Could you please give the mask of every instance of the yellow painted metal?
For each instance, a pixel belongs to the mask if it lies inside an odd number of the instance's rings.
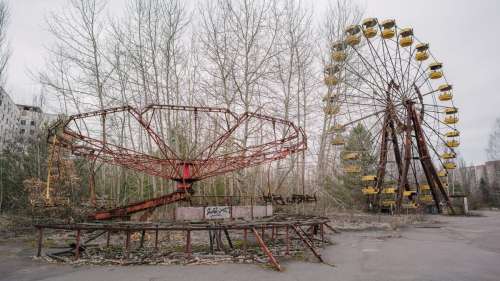
[[[414,209],[418,208],[418,205],[417,204],[412,202],[413,203],[406,203],[402,204],[402,207],[405,209]]]
[[[337,132],[337,133],[345,131],[345,127],[341,124],[334,124],[336,125],[330,126],[329,131],[332,132]]]
[[[365,195],[373,195],[378,193],[378,190],[372,186],[367,186],[369,187],[362,188],[362,193]]]
[[[429,56],[427,52],[428,51],[418,51],[415,56],[415,59],[418,61],[423,61],[429,58]]]
[[[348,165],[344,167],[344,172],[347,173],[360,173],[361,171],[361,167],[356,165]]]
[[[458,130],[455,130],[447,132],[445,134],[446,137],[456,137],[460,136],[460,132]]]
[[[456,158],[456,154],[453,152],[446,152],[442,154],[441,157],[443,159],[452,159]]]
[[[421,191],[423,191],[430,190],[430,186],[427,184],[420,184],[419,186]]]
[[[355,160],[359,159],[359,153],[355,152],[349,152],[351,153],[347,153],[342,156],[342,159],[345,160]]]
[[[453,115],[451,116],[449,116],[445,117],[444,122],[446,124],[456,124],[458,121],[459,120],[457,116]]]
[[[419,199],[421,200],[419,201],[426,202],[432,202],[433,200],[433,199],[432,195],[424,194],[426,195],[421,195]]]
[[[442,92],[447,92],[451,90],[452,90],[452,85],[448,84],[440,84],[442,85],[438,86],[438,90]]]
[[[429,65],[429,69],[432,70],[440,70],[442,67],[442,63],[438,62],[434,62],[430,64]]]
[[[344,145],[345,143],[345,141],[343,137],[339,135],[339,136],[334,137],[331,143],[333,144],[331,145],[341,146],[339,145]]]
[[[437,173],[438,175],[438,177],[446,177],[447,175],[447,171],[445,170],[441,170]]]
[[[345,60],[347,56],[345,52],[341,50],[339,51],[333,51],[332,54],[332,60],[336,61],[337,62],[341,62]]]
[[[396,192],[396,188],[392,187],[387,187],[383,188],[381,193],[386,194],[394,194]]]
[[[460,145],[459,141],[455,140],[450,140],[446,142],[446,145],[451,148],[454,148],[459,146]]]
[[[417,51],[422,52],[427,51],[429,47],[430,46],[426,43],[420,43],[416,45],[416,47]]]
[[[438,79],[442,77],[443,77],[443,73],[442,71],[438,71],[434,70],[429,73],[429,78],[435,80],[433,79]]]
[[[362,21],[362,25],[366,28],[373,27],[378,23],[378,20],[375,18],[367,18]]]
[[[358,34],[360,31],[361,30],[359,26],[357,25],[352,25],[348,26],[345,30],[345,33],[351,35]]]
[[[346,44],[351,45],[349,46],[354,46],[360,43],[361,39],[360,35],[356,34],[352,34],[354,35],[348,35],[346,38]]]
[[[381,203],[381,205],[387,207],[394,206],[396,202],[394,201],[396,200],[382,200]]]
[[[411,36],[407,36],[405,37],[401,37],[399,41],[400,46],[403,47],[407,47],[412,45],[413,43],[413,37]]]
[[[366,38],[372,38],[376,36],[377,34],[377,29],[373,27],[368,27],[363,30],[363,33]]]
[[[451,170],[456,168],[457,167],[455,163],[453,162],[446,162],[444,163],[443,164],[444,168],[448,170]]]
[[[454,114],[458,112],[458,108],[456,107],[448,107],[444,109],[444,113],[447,114]]]
[[[379,24],[385,28],[391,28],[395,27],[395,23],[396,24],[394,19],[388,19],[384,20]]]
[[[390,39],[390,38],[394,37],[395,33],[395,30],[391,28],[386,28],[382,30],[382,35],[381,33],[382,38],[386,39]]]
[[[376,175],[364,175],[366,176],[362,176],[361,180],[364,182],[371,181],[376,181],[377,178]]]
[[[440,101],[447,101],[452,100],[453,96],[454,95],[450,92],[449,91],[445,92],[441,92],[438,98],[439,98]]]
[[[415,194],[417,192],[413,190],[409,190],[407,191],[403,191],[403,196],[407,197],[413,195],[411,194]]]
[[[405,28],[401,29],[400,34],[403,37],[408,37],[413,35],[413,29],[410,27]]]
[[[324,79],[324,83],[328,86],[334,86],[338,84],[339,83],[339,79],[334,75],[326,75]]]

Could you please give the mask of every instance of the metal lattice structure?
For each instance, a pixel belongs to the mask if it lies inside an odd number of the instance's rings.
[[[435,59],[431,53],[428,44],[420,42],[415,36],[412,28],[399,28],[394,20],[379,21],[375,18],[369,18],[358,24],[347,27],[342,39],[332,45],[331,62],[325,69],[325,83],[328,88],[328,93],[324,98],[324,111],[331,123],[332,145],[341,147],[347,144],[349,130],[360,124],[369,132],[366,142],[371,145],[364,150],[354,151],[343,149],[340,156],[344,165],[344,173],[358,175],[362,183],[362,191],[368,198],[370,204],[379,209],[389,208],[401,211],[405,208],[414,208],[434,204],[440,213],[444,203],[453,212],[449,199],[446,180],[449,171],[457,167],[453,160],[456,156],[455,148],[459,146],[459,132],[456,127],[458,120],[458,110],[453,103],[452,87],[443,75],[443,64]],[[360,165],[358,160],[367,154],[374,155],[378,160],[372,168]]]
[[[188,192],[192,192],[192,184],[197,181],[234,171],[285,158],[289,155],[306,149],[307,143],[304,131],[289,121],[260,114],[248,112],[238,115],[226,109],[210,107],[201,107],[153,104],[140,109],[129,106],[112,108],[74,115],[54,125],[50,130],[50,141],[56,146],[67,148],[75,155],[85,157],[94,163],[99,162],[116,165],[157,177],[177,182],[177,191],[157,198],[135,203],[112,210],[96,213],[92,219],[108,219],[127,215],[135,212],[153,209],[158,206],[185,199]]]

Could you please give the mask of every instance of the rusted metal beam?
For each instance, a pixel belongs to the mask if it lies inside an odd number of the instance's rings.
[[[76,232],[76,236],[75,251],[75,260],[78,260],[80,257],[80,242],[81,234],[81,230],[77,230]]]
[[[106,243],[106,247],[109,247],[110,245],[110,241],[111,231],[107,231]]]
[[[295,232],[304,243],[311,251],[317,258],[319,261],[323,263],[324,262],[321,256],[316,250],[313,245],[311,241],[304,235],[305,233],[299,226],[295,225],[291,225]]]
[[[328,224],[329,223],[324,222],[323,225],[324,225],[333,232],[335,233],[339,233],[341,232],[337,230]]]
[[[192,254],[191,239],[191,232],[192,231],[188,230],[184,233],[186,233],[186,245],[185,249],[186,257],[189,258],[190,258]]]
[[[286,225],[285,230],[285,236],[286,250],[285,254],[288,255],[290,255],[290,242],[289,231],[289,227],[290,226]]]
[[[247,228],[243,229],[243,247],[244,255],[248,254],[247,253],[248,241],[247,234],[248,236],[247,232]]]
[[[425,138],[420,119],[415,109],[414,104],[410,102],[411,116],[413,120],[415,134],[417,141],[417,147],[420,155],[420,159],[425,172],[428,179],[428,183],[432,190],[434,183],[438,188],[442,197],[453,215],[455,212],[448,195],[442,183],[437,174],[436,169],[433,164],[428,151],[427,145],[424,138]],[[436,202],[440,212],[439,202]],[[435,196],[434,192],[432,196]]]
[[[388,149],[387,141],[388,133],[388,125],[389,119],[390,117],[388,112],[386,112],[385,115],[382,130],[381,136],[380,150],[379,161],[377,169],[377,179],[375,187],[378,191],[377,197],[377,201],[379,201],[379,198],[378,198],[382,191],[382,187],[385,175],[386,169]]]
[[[156,226],[155,233],[155,240],[154,249],[157,250],[158,248],[158,239],[159,233],[158,226]]]
[[[40,257],[41,255],[43,243],[43,227],[37,227],[38,231],[38,236],[37,251],[37,255],[35,256]]]
[[[404,160],[402,168],[400,170],[400,174],[398,186],[397,211],[399,213],[401,213],[402,209],[403,194],[403,190],[408,184],[408,174],[409,168],[411,164],[412,153],[411,148],[411,133],[412,135],[410,108],[407,107],[407,116],[405,132],[404,149]],[[396,138],[395,134],[393,137]]]
[[[281,265],[278,262],[262,239],[255,227],[252,227],[251,229],[254,234],[259,245],[261,249],[268,257],[270,262],[278,271],[282,271]]]
[[[140,242],[140,244],[139,248],[143,248],[144,244],[146,231],[144,230],[142,230],[141,233]]]
[[[57,146],[70,149],[74,155],[85,157],[94,163],[98,161],[109,164],[120,166],[153,176],[173,180],[179,183],[179,187],[190,189],[192,183],[203,179],[281,159],[291,154],[303,151],[307,148],[307,138],[304,130],[287,120],[252,112],[248,112],[238,115],[225,108],[151,104],[140,110],[130,106],[115,107],[69,116],[65,121],[49,128],[49,137],[58,138]],[[196,119],[199,113],[217,114],[225,125],[220,136],[214,135],[215,140],[207,140],[208,145],[202,148],[189,159],[184,159],[178,156],[161,134],[156,131],[153,116],[166,112],[187,112]],[[108,135],[105,124],[106,120],[112,120],[112,114],[119,114],[121,119],[128,115],[149,140],[155,143],[161,155],[153,156],[127,145],[113,143]],[[266,123],[270,126],[281,126],[260,143],[242,147],[235,152],[216,154],[238,129],[247,126],[249,122],[257,122]],[[89,218],[95,220],[105,220],[127,216],[136,212],[153,209],[158,206],[185,199],[179,194],[170,196],[166,195],[161,197],[94,214]],[[98,120],[102,120],[100,137],[96,137],[78,124],[86,125],[87,120]],[[91,202],[95,202],[95,187],[92,183],[93,172],[89,171],[90,176]],[[183,173],[187,165],[190,173]],[[279,132],[287,132],[281,136]]]
[[[249,229],[252,227],[259,228],[263,226],[269,227],[273,226],[282,227],[286,225],[297,224],[304,226],[310,226],[316,224],[329,222],[329,218],[319,217],[302,217],[304,218],[290,219],[286,221],[278,220],[274,221],[270,220],[256,221],[249,222],[243,220],[239,221],[235,220],[228,223],[213,224],[209,222],[190,224],[175,222],[176,221],[160,223],[141,223],[135,224],[131,223],[113,222],[106,223],[102,222],[96,223],[53,224],[35,224],[34,227],[39,228],[39,227],[52,229],[71,230],[79,229],[89,231],[94,231],[98,230],[107,231],[124,232],[128,230],[133,232],[145,230],[148,231],[153,231],[157,229],[161,231],[183,231],[188,229],[193,231],[221,230],[224,228],[235,230]]]
[[[129,257],[129,253],[130,249],[129,250],[130,244],[130,232],[128,229],[126,232],[125,246],[124,249],[124,254],[125,258],[128,258]]]
[[[115,218],[123,217],[137,212],[149,210],[149,209],[179,201],[185,200],[188,196],[188,192],[181,192],[178,191],[171,193],[155,198],[139,202],[134,203],[121,207],[105,211],[101,211],[89,216],[90,219],[97,220],[107,220]]]

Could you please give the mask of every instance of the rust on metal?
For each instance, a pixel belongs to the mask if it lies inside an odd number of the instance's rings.
[[[320,262],[324,262],[320,254],[318,253],[314,247],[314,246],[305,233],[303,229],[296,225],[291,225],[295,232],[300,238],[304,243],[311,251],[317,258]]]
[[[270,262],[278,271],[282,271],[282,270],[281,266],[273,255],[272,253],[264,242],[262,238],[259,234],[255,227],[252,227],[251,229],[254,234],[259,245],[262,250],[268,257]]]

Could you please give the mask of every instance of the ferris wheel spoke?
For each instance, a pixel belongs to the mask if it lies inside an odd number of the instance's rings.
[[[389,50],[389,48],[386,40],[382,40],[382,44],[385,48],[385,52],[384,50],[383,53],[385,58],[386,52],[392,67],[394,76],[395,78],[391,78],[394,80],[396,78],[397,80],[398,87],[401,87],[401,79],[398,74],[396,67],[396,65],[394,62]],[[397,91],[397,93],[399,92],[399,97],[402,98],[403,98],[402,92]],[[396,41],[396,45],[398,46],[398,51],[399,49],[399,44],[397,44],[397,39]],[[385,64],[384,64],[386,68],[387,70],[387,65]],[[398,37],[399,39],[399,34]]]
[[[426,127],[432,131],[433,131],[434,135],[435,133],[436,135],[440,141],[444,144],[446,143],[446,141],[439,132],[427,123],[427,121],[425,121],[425,118],[423,122]],[[452,148],[447,148],[450,150],[453,152],[454,152],[454,149]]]
[[[372,41],[368,41],[368,44],[370,48],[370,52],[374,61],[376,62],[377,58],[381,63],[385,71],[386,75],[390,77],[391,81],[396,84],[396,79],[392,76],[391,75],[386,63],[384,45],[387,46],[385,40],[381,39],[379,39],[383,42],[378,44],[382,50],[383,56],[384,56],[384,60],[380,57],[379,52],[375,48],[371,42]],[[394,89],[396,94],[401,98],[402,96],[399,87],[389,87],[389,85],[392,85],[390,81],[385,80],[386,84],[390,89]],[[390,60],[392,65],[392,58],[388,53],[389,60]],[[394,72],[394,76],[397,76],[395,71]],[[398,80],[398,86],[400,83],[398,78]],[[384,91],[388,92],[388,89]],[[395,69],[393,66],[393,70],[396,70]],[[376,55],[373,54],[375,53]]]
[[[346,82],[345,81],[346,84],[351,86],[354,89],[366,95],[367,97],[367,98],[377,99],[378,101],[385,102],[385,99],[379,95],[377,91],[372,88],[371,87],[371,91],[372,89],[374,94],[371,94],[371,95],[366,92],[351,85],[350,83]],[[366,82],[367,84],[371,85],[380,90],[379,86],[367,80],[356,72],[346,68],[347,71],[356,75],[362,80]],[[377,98],[375,98],[375,95],[379,97]],[[382,92],[384,91],[382,90],[381,90]]]
[[[445,123],[441,120],[438,119],[440,118],[437,118],[431,114],[424,112],[424,114],[432,118],[437,121],[442,125],[443,125],[448,128],[454,130],[455,128],[455,127]]]
[[[434,146],[431,141],[429,137],[428,137],[426,132],[423,133],[423,134],[428,143],[427,144],[428,147],[430,147],[437,159],[437,161],[442,165],[440,166],[444,166],[444,164],[440,157],[439,158],[439,153]]]
[[[381,80],[381,82],[387,85],[389,85],[389,81],[388,81],[381,75],[377,65],[377,69],[371,65],[367,59],[355,48],[352,48],[356,53],[359,57],[364,66],[367,67],[367,70],[371,77],[374,81],[374,83],[370,83],[376,86],[382,93],[385,92],[385,87],[381,86],[376,83],[377,80],[373,75],[371,71],[372,70],[376,73]],[[366,81],[367,80],[361,77],[359,77]],[[383,98],[383,96],[380,97]]]
[[[394,79],[390,74],[385,61],[380,56],[378,51],[378,47],[376,49],[375,47],[369,39],[367,42],[368,44],[370,53],[374,63],[377,67],[377,72],[381,78],[380,71],[378,67],[377,59],[377,57],[380,62],[381,63],[386,75],[390,78],[390,80],[394,81]],[[380,41],[384,42],[384,40],[380,38],[378,46],[383,46],[381,48],[384,53],[383,44],[384,43],[380,43]],[[386,85],[389,85],[390,81],[386,79],[382,79]]]

